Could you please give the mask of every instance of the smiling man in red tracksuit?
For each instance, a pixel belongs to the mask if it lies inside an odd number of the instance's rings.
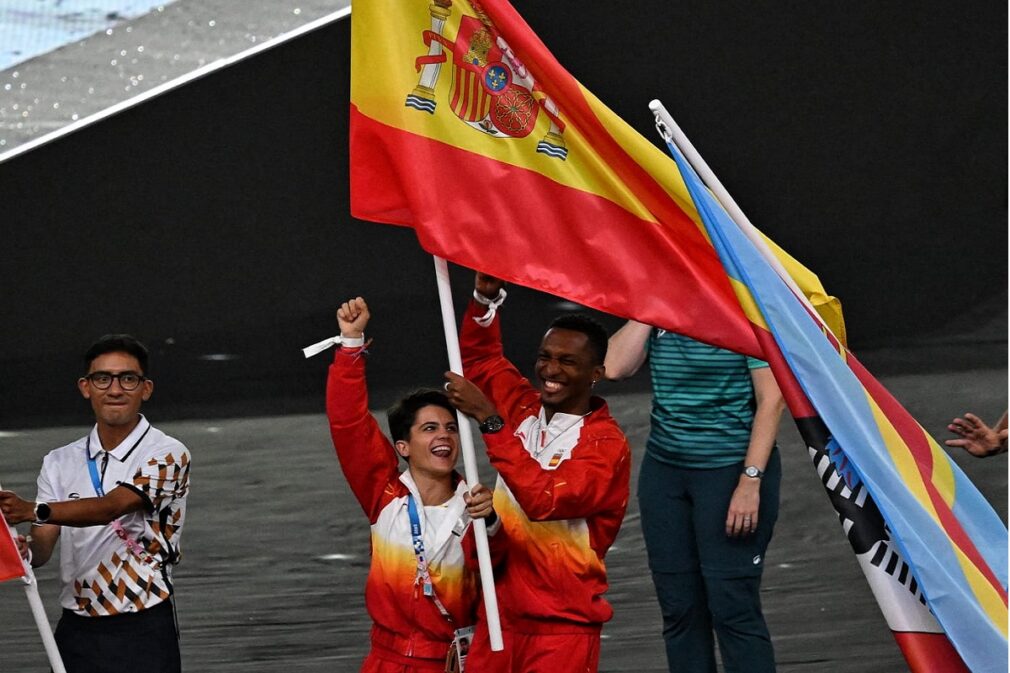
[[[482,673],[596,673],[602,624],[612,618],[613,610],[603,595],[608,587],[604,557],[619,531],[629,497],[630,451],[625,437],[602,399],[592,395],[592,388],[603,376],[608,335],[598,323],[584,316],[563,316],[555,320],[541,341],[535,370],[539,391],[503,355],[499,322],[494,314],[505,295],[501,280],[477,273],[475,293],[460,334],[465,378],[447,372],[449,402],[479,422],[489,457],[499,474],[493,505],[503,524],[492,545],[508,545],[496,576],[506,649],[501,653],[490,652],[486,629],[479,627],[468,661],[469,670]]]

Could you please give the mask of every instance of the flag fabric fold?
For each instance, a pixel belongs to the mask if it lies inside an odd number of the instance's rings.
[[[887,534],[898,548],[929,607],[965,663],[975,672],[1007,670],[1007,530],[991,507],[952,460],[869,372],[829,334],[825,333],[703,185],[677,148],[671,144],[670,149],[716,248],[744,303],[756,305],[773,340],[761,339],[767,350],[776,347],[802,392],[829,431],[832,460],[853,490],[863,483],[887,525]],[[932,661],[925,670],[941,670]]]
[[[351,121],[351,211],[356,218],[413,227],[424,250],[446,259],[622,317],[632,318],[740,352],[760,356],[761,349],[671,159],[620,119],[567,73],[513,8],[505,1],[375,0],[355,6],[352,16]],[[834,317],[828,322],[840,336],[840,313],[814,276],[783,252],[776,252],[812,301]]]

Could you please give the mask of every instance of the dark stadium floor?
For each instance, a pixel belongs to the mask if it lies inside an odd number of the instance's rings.
[[[356,671],[367,645],[368,622],[363,603],[363,584],[368,565],[368,527],[339,472],[322,414],[158,422],[156,409],[150,409],[153,422],[191,447],[195,463],[184,545],[185,557],[176,574],[185,671],[198,672],[298,673]],[[785,484],[780,519],[768,554],[762,596],[781,672],[890,673],[905,667],[861,574],[791,422],[784,419],[780,435]],[[622,532],[607,558],[615,617],[605,628],[600,671],[664,671],[658,614],[647,569],[636,504],[632,499]],[[885,385],[934,436],[945,438],[944,424],[953,415],[971,409],[986,419],[996,419],[1006,404],[1007,376],[1005,368],[951,373],[883,377]],[[83,426],[0,432],[3,485],[30,497],[41,460],[46,452],[85,433]],[[45,658],[18,581],[0,585],[0,629],[4,653],[0,671],[19,673],[46,670]],[[636,456],[633,488],[648,427],[648,394],[611,387],[608,395],[614,412],[628,433]],[[978,460],[956,454],[955,458],[1006,522],[1007,504],[1007,456]],[[57,617],[55,563],[39,572],[43,597],[52,619]],[[484,460],[480,472],[489,484],[492,472]]]

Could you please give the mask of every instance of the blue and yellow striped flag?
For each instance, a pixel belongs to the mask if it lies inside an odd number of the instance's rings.
[[[924,429],[817,319],[775,272],[704,185],[673,143],[669,147],[698,211],[802,431],[819,424],[825,431],[819,448],[808,434],[811,452],[827,456],[837,480],[828,489],[845,489],[859,505],[848,517],[850,526],[863,526],[860,540],[849,539],[867,557],[868,579],[913,671],[965,670],[939,638],[941,628],[966,666],[976,672],[1007,671],[1007,529],[971,482]],[[866,545],[864,515],[873,517],[878,509],[884,523]],[[940,626],[936,629],[927,611],[908,598],[921,598]],[[892,587],[873,586],[889,576],[893,578]]]

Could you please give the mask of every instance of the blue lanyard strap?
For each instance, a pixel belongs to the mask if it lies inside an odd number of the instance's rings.
[[[419,555],[423,557],[424,548],[418,511],[415,501],[412,494],[408,494],[408,510],[411,526],[411,532],[415,554]]]
[[[90,436],[85,448],[90,476],[95,490],[99,497],[105,497],[104,489],[102,484],[102,480],[99,474],[95,458],[91,456],[90,451]]]
[[[435,593],[426,560],[418,509],[412,494],[408,494],[408,513],[410,520],[413,548],[417,562],[415,578],[415,586],[421,583],[424,595],[431,598],[440,612],[447,620],[452,621],[451,616]]]
[[[95,459],[91,455],[90,451],[91,437],[89,434],[86,441],[85,452],[91,479],[96,492],[99,497],[104,497],[105,493],[102,483],[102,479],[104,476],[104,468],[107,464],[109,453],[103,449],[103,467],[102,474],[99,475]],[[141,435],[121,460],[125,460],[137,448],[147,435],[151,428],[149,424]]]
[[[412,494],[408,494],[408,512],[410,520],[413,548],[417,562],[417,573],[415,579],[415,584],[419,581],[423,582],[423,586],[424,594],[428,596],[433,595],[433,589],[427,569],[427,562],[425,556],[421,528],[417,506]]]

